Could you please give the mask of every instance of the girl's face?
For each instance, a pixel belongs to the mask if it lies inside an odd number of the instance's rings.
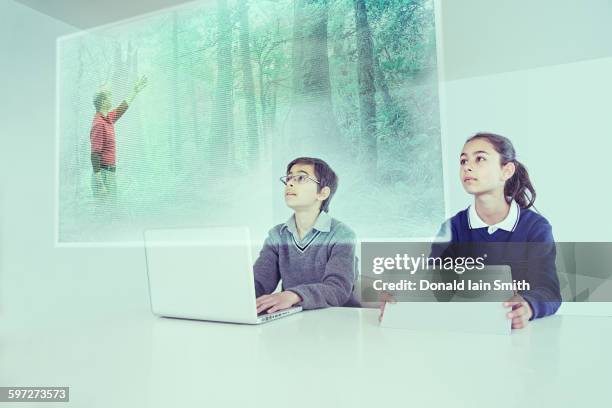
[[[508,163],[501,167],[501,157],[490,142],[485,139],[477,138],[465,144],[462,152],[460,156],[460,179],[465,190],[470,194],[476,195],[499,192],[503,195],[503,191],[505,183],[514,173],[515,167],[513,163]]]

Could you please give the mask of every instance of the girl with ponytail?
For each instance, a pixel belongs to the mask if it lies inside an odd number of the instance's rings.
[[[536,197],[536,192],[525,166],[517,160],[515,147],[508,138],[493,133],[479,133],[467,139],[459,158],[460,179],[465,190],[474,196],[474,204],[458,213],[443,225],[443,233],[450,232],[452,243],[481,242],[489,249],[502,247],[498,243],[505,243],[503,253],[490,257],[488,264],[510,264],[513,280],[523,280],[529,283],[529,289],[517,292],[504,306],[513,309],[507,312],[507,317],[512,320],[512,329],[523,328],[531,320],[553,314],[559,309],[561,299],[555,263],[556,253],[551,225],[543,216],[532,210]]]
[[[490,133],[479,133],[467,139],[459,158],[459,174],[464,190],[474,196],[474,204],[459,212],[443,224],[438,236],[440,240],[432,246],[432,257],[445,257],[485,256],[488,265],[510,265],[513,280],[527,282],[530,287],[515,292],[514,296],[504,303],[505,311],[513,329],[523,328],[531,320],[554,314],[560,306],[561,298],[555,263],[556,252],[551,225],[543,216],[532,210],[536,197],[536,192],[525,166],[518,161],[514,147],[508,138]],[[381,316],[384,311],[385,302],[391,300],[382,297]],[[450,241],[447,245],[439,241]]]

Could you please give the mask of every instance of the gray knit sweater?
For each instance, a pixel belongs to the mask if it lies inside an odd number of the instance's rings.
[[[334,306],[360,306],[354,291],[354,286],[357,275],[357,260],[355,254],[355,234],[348,226],[331,217],[325,212],[321,212],[313,228],[300,241],[293,215],[286,223],[275,226],[270,231],[253,269],[254,273],[256,296],[272,293],[281,280],[283,290],[291,290],[303,299],[299,304],[305,309],[313,309]]]

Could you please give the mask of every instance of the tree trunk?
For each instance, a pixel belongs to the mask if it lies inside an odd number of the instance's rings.
[[[238,5],[240,28],[239,36],[241,60],[243,75],[243,84],[245,96],[245,101],[246,123],[248,139],[248,159],[250,167],[256,165],[259,158],[259,146],[258,123],[256,109],[256,105],[252,66],[250,54],[248,9],[247,0],[240,0]]]
[[[172,86],[171,95],[172,106],[169,108],[172,112],[171,139],[172,164],[174,173],[177,174],[180,170],[181,164],[180,149],[181,127],[179,93],[179,79],[178,74],[179,70],[178,43],[178,18],[177,13],[175,10],[173,13],[172,46],[171,88]]]
[[[262,47],[258,55],[258,79],[259,95],[261,112],[263,155],[264,160],[271,160],[271,147],[277,136],[276,121],[276,100],[278,85],[279,73],[281,69],[281,59],[275,48],[281,45],[280,36],[280,19],[277,19],[274,35],[270,37],[267,47]],[[264,81],[264,72],[265,68],[269,62],[268,58],[273,59],[273,71],[269,74],[268,81]]]
[[[232,30],[227,0],[217,0],[218,39],[217,44],[217,72],[215,109],[212,126],[211,151],[210,163],[212,176],[219,176],[227,173],[227,169],[231,167],[234,161],[233,148],[233,98],[232,94],[233,84],[232,49]]]
[[[193,132],[193,139],[197,149],[199,155],[201,154],[203,145],[203,137],[200,126],[200,114],[201,114],[199,106],[200,98],[200,89],[198,83],[198,78],[194,78],[194,79],[190,87],[191,91],[191,106],[192,112],[191,117]],[[191,63],[191,70],[195,73],[194,63],[192,58]]]
[[[291,110],[284,128],[285,139],[288,143],[282,154],[290,156],[294,155],[337,156],[341,154],[340,131],[333,111],[331,97],[331,88],[327,47],[328,0],[294,0],[294,24],[292,57],[293,69],[293,94]]]
[[[376,93],[374,81],[374,65],[372,37],[367,15],[365,0],[354,0],[356,28],[357,50],[358,61],[357,65],[359,90],[360,122],[360,131],[361,135],[359,149],[359,153],[360,161],[367,167],[371,174],[375,173],[377,165],[376,105],[375,97]]]

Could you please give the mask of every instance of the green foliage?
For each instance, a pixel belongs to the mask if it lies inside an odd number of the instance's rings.
[[[138,20],[103,28],[62,40],[59,47],[61,96],[60,101],[60,171],[62,191],[72,212],[88,206],[89,199],[89,127],[94,113],[91,98],[101,85],[111,87],[115,105],[130,91],[131,85],[139,75],[146,74],[150,84],[117,125],[117,148],[118,166],[124,175],[119,187],[126,208],[149,208],[158,199],[167,200],[169,196],[202,197],[202,191],[190,192],[189,182],[207,190],[206,165],[220,156],[232,174],[259,171],[262,164],[250,163],[247,149],[246,96],[240,57],[238,1],[228,1],[229,17],[224,23],[218,18],[216,2],[196,2]],[[378,180],[393,190],[392,196],[430,189],[442,201],[439,113],[436,70],[435,26],[432,0],[366,0],[375,60],[377,165]],[[302,67],[293,67],[294,1],[304,5],[306,19],[327,12],[329,72],[333,113],[344,149],[351,157],[357,153],[360,140],[360,114],[354,0],[251,0],[248,5],[250,51],[257,115],[260,154],[264,165],[282,169],[282,163],[275,163],[274,148],[283,142],[289,114],[295,102],[292,75]],[[230,41],[232,57],[230,84],[221,96],[217,85],[221,77],[217,51],[220,40]],[[220,98],[228,100],[233,125],[228,132],[229,146],[221,149],[215,124]],[[219,38],[223,31],[231,38]]]

